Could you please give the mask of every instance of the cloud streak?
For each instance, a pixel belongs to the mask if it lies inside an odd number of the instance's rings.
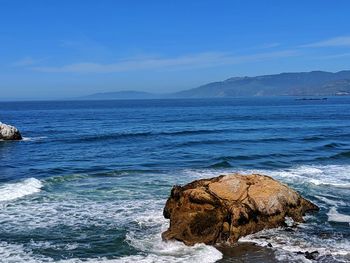
[[[40,63],[46,60],[48,58],[45,58],[35,59],[29,56],[21,59],[12,63],[12,66],[17,67],[22,67],[35,65]]]
[[[215,52],[210,52],[174,57],[148,57],[130,58],[119,60],[113,63],[100,63],[86,62],[69,64],[61,66],[48,66],[32,67],[33,70],[42,72],[61,73],[109,73],[133,71],[148,70],[178,70],[213,67],[224,65],[237,64],[262,61],[267,60],[296,56],[300,53],[294,50],[285,50],[283,51],[269,52],[256,54],[235,56],[229,53]]]
[[[350,47],[350,36],[342,36],[338,37],[332,38],[317,42],[307,44],[300,46],[303,47],[321,47],[319,48],[326,47]]]
[[[336,59],[350,57],[350,53],[340,53],[342,54],[337,54],[325,56],[318,57],[317,59]]]

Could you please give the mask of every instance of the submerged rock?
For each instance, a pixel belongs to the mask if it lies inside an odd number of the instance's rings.
[[[319,253],[318,251],[314,251],[312,252],[306,251],[305,254],[305,258],[312,260],[314,260],[318,257]]]
[[[285,221],[286,217],[290,217],[296,222],[303,222],[303,215],[309,211],[317,211],[318,207],[309,201],[300,196],[296,191],[270,177],[256,174],[248,175],[233,174],[231,175],[223,175],[215,178],[198,180],[190,183],[184,186],[174,186],[171,191],[171,195],[167,201],[163,213],[164,217],[171,220],[169,229],[162,234],[163,240],[168,240],[173,239],[181,241],[188,245],[193,245],[197,243],[213,244],[218,243],[235,243],[240,237],[257,232],[264,229],[273,228],[285,225]]]
[[[0,121],[0,140],[21,140],[22,138],[22,137],[19,131],[16,127],[2,123]]]

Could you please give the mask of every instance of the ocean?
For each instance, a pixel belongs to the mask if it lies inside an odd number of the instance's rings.
[[[15,142],[0,141],[0,262],[32,263],[37,262],[193,262],[312,262],[300,252],[318,252],[316,262],[350,262],[350,97],[330,97],[326,100],[296,100],[292,97],[276,97],[272,98],[251,98],[174,100],[72,101],[0,102],[0,121],[16,126],[22,133],[24,140]],[[179,242],[162,242],[160,234],[168,227],[168,220],[164,219],[162,213],[163,207],[173,185],[234,172],[267,174],[287,184],[318,205],[321,212],[305,216],[306,222],[291,231],[282,228],[267,230],[242,238],[237,246],[229,248],[207,246],[202,244],[188,247]]]

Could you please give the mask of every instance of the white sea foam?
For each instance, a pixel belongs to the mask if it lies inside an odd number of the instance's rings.
[[[1,242],[0,240],[0,262],[17,263],[30,263],[39,262],[34,259],[32,254],[33,253],[24,251],[24,249],[22,245],[10,244],[6,242]]]
[[[350,188],[350,183],[338,183],[333,181],[333,182],[330,181],[326,182],[322,180],[316,179],[310,179],[310,183],[312,183],[319,186],[325,185],[323,186],[333,186],[339,188]]]
[[[304,253],[307,252],[317,251],[319,257],[329,256],[341,260],[345,257],[350,257],[350,241],[341,237],[337,236],[321,237],[314,235],[311,236],[306,233],[305,229],[300,229],[300,231],[288,232],[281,228],[276,229],[264,230],[257,233],[240,238],[239,242],[252,242],[262,246],[266,246],[270,243],[275,251],[276,257],[278,260],[292,262],[311,262],[304,259],[304,256],[296,254],[300,252]],[[301,228],[308,228],[310,225],[305,225]]]
[[[0,215],[0,224],[5,231],[9,232],[16,231],[20,233],[48,229],[61,228],[62,225],[71,229],[83,238],[87,234],[80,230],[82,226],[89,226],[98,227],[115,231],[121,227],[127,230],[126,242],[137,250],[139,254],[116,258],[98,258],[84,259],[74,258],[58,261],[62,263],[99,262],[112,263],[135,262],[180,262],[198,262],[205,263],[214,262],[222,257],[221,253],[213,247],[201,244],[193,247],[188,247],[179,242],[162,242],[160,233],[168,227],[168,220],[164,219],[162,212],[165,200],[161,199],[156,199],[151,195],[145,195],[145,198],[136,198],[127,195],[118,200],[118,195],[113,201],[99,200],[84,197],[72,189],[59,192],[48,192],[39,200],[24,200],[7,207]],[[81,249],[83,244],[71,240],[71,244],[62,244],[55,241],[31,241],[24,246],[16,244],[3,243],[0,249],[0,257],[6,262],[25,262],[29,263],[56,262],[52,259],[33,253],[31,249],[50,249],[66,251]],[[74,188],[74,183],[63,181],[60,183]],[[135,190],[133,194],[137,194],[137,197],[144,194]],[[118,180],[118,178],[111,178],[111,180]],[[130,224],[136,226],[130,228]],[[110,199],[111,194],[107,195]]]
[[[152,236],[140,239],[139,237],[136,237],[130,232],[127,238],[131,245],[140,250],[148,254],[148,255],[142,258],[142,262],[196,262],[207,263],[214,262],[222,258],[222,254],[218,250],[213,247],[202,244],[198,244],[194,246],[189,247],[180,242],[176,241],[172,241],[166,242],[162,241],[160,237],[160,233]],[[120,260],[123,262],[131,262],[127,260],[129,260],[134,257],[127,257]]]
[[[61,263],[100,262],[112,263],[135,262],[214,262],[222,258],[222,254],[213,247],[202,245],[188,247],[178,242],[163,242],[160,235],[168,226],[168,220],[164,219],[161,212],[165,202],[165,198],[140,185],[129,183],[133,187],[129,189],[118,184],[122,179],[113,176],[109,179],[114,188],[109,192],[105,190],[96,192],[96,197],[93,191],[100,183],[98,178],[94,179],[83,177],[73,182],[64,180],[50,184],[53,189],[58,182],[62,187],[60,191],[56,190],[45,192],[42,200],[30,200],[24,199],[19,202],[15,202],[0,214],[0,224],[6,232],[16,231],[23,232],[59,228],[63,225],[80,235],[86,234],[81,231],[81,226],[91,226],[114,230],[121,227],[127,231],[125,241],[136,250],[138,254],[115,258],[93,258],[84,260],[77,258],[58,261]],[[309,236],[304,229],[292,233],[277,229],[259,233],[243,238],[242,241],[251,241],[263,246],[271,243],[276,252],[277,259],[293,262],[308,262],[303,255],[296,255],[298,251],[319,251],[320,255],[342,256],[349,257],[350,246],[349,241],[343,238]],[[348,173],[350,166],[302,166],[289,169],[274,171],[261,170],[257,171],[241,171],[246,174],[254,172],[270,175],[287,183],[291,182],[295,185],[303,185],[320,190],[311,180],[316,179],[326,182],[338,183],[349,181]],[[38,247],[72,251],[81,248],[82,244],[71,239],[71,244],[61,244],[46,242],[32,242],[24,247],[16,244],[0,244],[0,258],[4,258],[4,262],[24,262],[28,263],[47,262],[54,262],[53,258],[44,258],[30,250]],[[189,181],[229,173],[227,169],[219,170],[187,170],[173,174],[165,174],[162,180],[166,180],[167,184],[179,183],[183,184]],[[325,208],[334,207],[339,218],[339,208],[348,204],[343,201],[337,199],[337,191],[328,191],[331,187],[322,187],[316,197],[323,204]],[[84,189],[89,188],[89,193],[85,194],[84,190],[73,188],[79,185],[79,180],[84,180]],[[309,227],[310,223],[299,227]],[[86,183],[93,184],[86,187]],[[15,184],[25,183],[23,181]],[[345,189],[334,189],[341,191]]]
[[[22,181],[21,182],[4,184],[5,185],[0,185],[0,202],[15,200],[16,199],[39,192],[43,185],[41,181],[37,179],[33,178],[29,178]]]
[[[350,215],[348,215],[342,214],[338,212],[336,207],[331,207],[328,213],[327,212],[328,220],[328,221],[332,222],[349,223],[350,225]]]
[[[256,173],[269,175],[277,179],[284,181],[288,183],[307,184],[313,184],[311,185],[339,188],[350,188],[350,165],[302,165],[295,167],[286,169],[272,170],[243,170],[238,172],[243,174]]]
[[[223,255],[217,250],[214,247],[202,245],[197,245],[190,248],[187,246],[187,250],[183,250],[176,254],[159,254],[137,255],[127,256],[119,258],[111,259],[102,258],[86,259],[82,260],[77,258],[70,259],[57,261],[59,263],[80,263],[84,262],[91,263],[128,263],[132,262],[149,263],[182,263],[186,262],[201,263],[211,263],[221,259]],[[174,247],[178,247],[175,244]]]
[[[190,179],[208,178],[222,174],[234,173],[249,174],[253,173],[269,175],[277,179],[288,182],[303,183],[301,184],[307,183],[315,185],[333,186],[339,188],[350,188],[350,165],[300,165],[292,168],[272,170],[254,169],[236,170],[232,169],[223,169],[219,170],[215,169],[191,170],[185,170],[183,173],[188,182],[190,177]]]
[[[327,206],[337,206],[335,207],[342,206],[346,206],[346,203],[342,200],[336,200],[337,197],[336,196],[322,195],[316,195],[313,197],[315,197],[320,200],[324,202]]]
[[[139,225],[151,227],[159,225],[160,231],[150,235],[139,234],[131,231],[126,235],[126,241],[132,246],[138,250],[148,254],[149,255],[143,257],[137,256],[137,258],[134,256],[122,258],[121,257],[120,262],[131,262],[136,260],[143,262],[196,262],[207,263],[214,262],[222,258],[222,253],[213,247],[202,244],[198,244],[194,246],[189,247],[178,241],[170,241],[166,242],[162,241],[160,233],[168,228],[168,221],[164,219],[161,211],[155,211],[151,214],[137,216],[135,220]]]
[[[45,136],[41,136],[37,137],[24,137],[23,136],[22,141],[35,141],[44,139],[48,138]]]
[[[197,248],[200,246],[193,247],[192,251],[198,251],[193,253],[188,253],[185,255],[171,256],[151,254],[147,255],[135,255],[109,259],[105,258],[85,258],[87,259],[73,258],[56,261],[51,258],[34,255],[32,251],[27,252],[22,246],[16,245],[6,244],[6,248],[0,248],[0,262],[13,263],[45,263],[49,262],[64,263],[128,263],[132,262],[149,263],[181,263],[185,262],[202,263],[208,263],[215,262],[222,258],[222,254],[213,247],[203,245],[204,249],[200,250]]]
[[[128,222],[133,221],[143,229],[155,230],[149,233],[129,231],[126,236],[126,242],[142,253],[141,254],[109,259],[105,258],[96,258],[84,259],[74,258],[56,261],[60,263],[78,263],[82,262],[95,263],[125,263],[129,262],[158,263],[163,263],[167,262],[172,263],[188,262],[209,263],[214,262],[222,258],[222,253],[213,247],[200,244],[190,247],[176,241],[170,242],[163,242],[161,238],[161,232],[165,230],[168,226],[168,222],[162,215],[160,207],[160,203],[155,200],[135,200],[134,203],[127,202],[122,204],[105,204],[91,203],[87,202],[85,206],[72,206],[72,202],[66,203],[59,202],[50,203],[54,206],[52,210],[44,209],[43,211],[39,203],[25,211],[21,211],[21,215],[16,215],[10,220],[20,221],[29,223],[29,227],[37,227],[41,228],[54,226],[56,224],[73,225],[87,225],[93,223],[94,225],[102,219],[111,222],[115,221],[116,225],[122,225]],[[4,242],[0,244],[0,258],[4,259],[4,262],[34,263],[49,262],[56,262],[51,258],[45,257],[35,254],[29,248],[25,249],[22,245],[10,244]],[[73,250],[82,245],[75,243],[64,245],[47,242],[37,242],[31,241],[28,246],[32,248]],[[40,216],[35,216],[26,213],[33,209],[36,209]],[[63,207],[70,207],[75,216],[70,215],[68,210]],[[89,212],[93,218],[89,217],[84,223],[83,218],[87,216]],[[150,208],[143,211],[138,210],[145,207]],[[53,216],[53,211],[61,211]],[[34,223],[30,223],[30,219],[37,221]],[[29,229],[26,224],[23,229]],[[119,213],[114,213],[110,211],[119,211]],[[90,219],[94,222],[86,222]],[[11,210],[9,214],[14,214]],[[110,209],[109,213],[105,212]],[[25,217],[20,219],[18,217]]]

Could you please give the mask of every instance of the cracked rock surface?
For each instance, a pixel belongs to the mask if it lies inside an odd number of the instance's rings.
[[[19,131],[16,127],[2,123],[0,121],[0,140],[21,140],[22,138],[22,137]]]
[[[230,175],[223,175],[209,179],[196,180],[184,186],[174,186],[164,208],[163,214],[165,218],[170,219],[170,228],[162,234],[163,240],[168,240],[173,239],[181,241],[188,245],[193,245],[197,243],[213,244],[218,243],[226,243],[233,244],[242,236],[254,233],[264,229],[282,226],[285,224],[285,218],[290,217],[296,222],[303,222],[303,215],[309,211],[317,211],[318,207],[309,201],[305,199],[294,190],[268,176],[255,174],[249,175],[232,174]]]

